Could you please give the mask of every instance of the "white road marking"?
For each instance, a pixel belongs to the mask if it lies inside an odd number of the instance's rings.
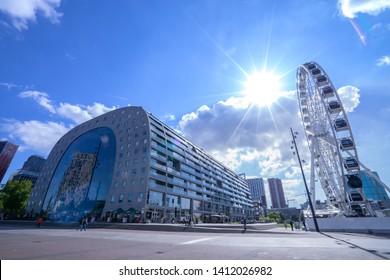
[[[213,237],[207,238],[197,239],[181,243],[179,244],[182,245],[187,245],[196,243],[205,241],[215,239],[221,237],[219,236],[215,237]]]

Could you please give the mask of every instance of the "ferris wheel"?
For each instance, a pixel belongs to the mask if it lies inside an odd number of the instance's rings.
[[[301,117],[309,148],[311,153],[312,179],[311,181],[314,189],[314,179],[317,178],[326,196],[327,204],[336,207],[346,216],[366,216],[369,206],[362,189],[361,168],[355,143],[351,127],[349,122],[341,100],[334,86],[329,77],[319,64],[312,62],[308,62],[298,67],[296,76],[297,80],[297,92],[299,103]]]

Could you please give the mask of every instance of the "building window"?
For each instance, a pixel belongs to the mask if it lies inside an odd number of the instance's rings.
[[[169,195],[167,193],[165,200],[165,206],[168,207],[178,207],[179,205],[178,201],[178,197],[177,196]]]
[[[139,192],[137,196],[137,202],[142,202],[143,197],[143,193],[141,192]]]
[[[120,193],[119,200],[120,203],[123,202],[124,196],[125,195],[121,194]]]
[[[181,209],[185,210],[189,210],[190,208],[191,200],[187,198],[181,198]]]
[[[127,200],[128,202],[132,202],[134,199],[134,194],[132,193],[128,193],[128,197]]]
[[[163,194],[158,192],[150,191],[149,190],[148,202],[146,202],[150,205],[161,206],[163,206]]]
[[[114,194],[112,194],[111,197],[110,202],[113,203],[114,203],[116,199]]]

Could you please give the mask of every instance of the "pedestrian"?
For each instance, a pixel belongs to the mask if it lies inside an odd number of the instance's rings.
[[[43,221],[43,220],[40,216],[37,220],[36,228],[40,228]]]
[[[86,228],[88,224],[87,218],[84,218],[82,222],[82,228],[85,232],[86,230]]]
[[[306,224],[305,225],[305,220],[302,221],[303,227],[305,230],[306,231],[307,231]]]
[[[247,226],[247,219],[244,217],[242,220],[243,225],[244,229],[245,232],[247,228],[246,224]]]
[[[294,231],[294,227],[292,219],[290,222],[291,230]]]
[[[287,221],[285,219],[284,224],[286,231],[287,229]]]
[[[80,218],[79,224],[79,228],[75,230],[79,230],[82,231],[83,229],[83,224],[84,218],[82,218],[81,220]]]

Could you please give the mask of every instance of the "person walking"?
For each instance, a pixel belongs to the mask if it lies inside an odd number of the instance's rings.
[[[87,218],[84,218],[82,222],[82,228],[85,232],[86,230],[86,228],[88,224]]]
[[[43,221],[43,220],[40,216],[37,220],[36,228],[40,228]]]
[[[290,222],[291,230],[294,231],[294,225],[292,219]]]
[[[243,229],[244,227],[244,233],[246,231],[247,227],[247,219],[245,217],[242,219]]]
[[[85,217],[84,217],[80,220],[79,225],[79,229],[80,231],[85,230],[86,230],[86,226],[87,222]]]

